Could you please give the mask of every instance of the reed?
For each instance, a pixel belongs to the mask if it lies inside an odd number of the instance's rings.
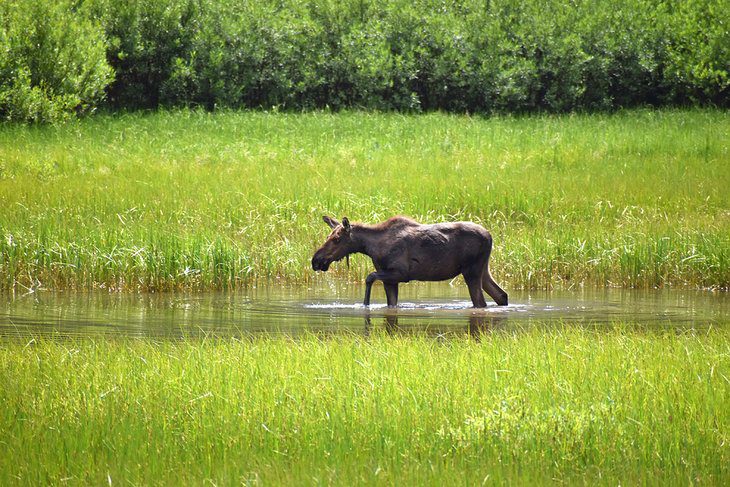
[[[506,288],[543,288],[589,286],[728,288],[729,284],[730,214],[730,117],[725,110],[638,110],[613,114],[479,118],[435,113],[417,116],[360,112],[288,114],[259,112],[180,111],[97,116],[57,127],[0,125],[0,288],[5,290],[105,288],[123,290],[238,288],[263,278],[302,283],[317,279],[308,262],[328,231],[320,219],[323,213],[374,223],[400,212],[425,222],[465,219],[482,223],[494,234],[493,274]],[[364,256],[334,270],[336,277],[359,281],[371,268]]]
[[[491,330],[476,340],[462,336],[449,339],[375,333],[368,338],[346,335],[292,339],[209,339],[160,342],[98,339],[4,341],[0,347],[0,481],[4,485],[71,484],[270,484],[294,483],[343,484],[459,484],[563,481],[594,484],[726,484],[730,476],[729,432],[730,352],[727,328],[660,331],[622,322],[594,328],[534,324],[527,327]]]

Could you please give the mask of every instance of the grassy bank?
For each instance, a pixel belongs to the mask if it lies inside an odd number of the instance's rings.
[[[270,277],[302,283],[315,278],[308,261],[328,232],[321,220],[323,212],[371,223],[399,213],[427,222],[462,219],[483,223],[495,236],[493,275],[508,288],[545,288],[584,285],[637,287],[678,286],[727,288],[730,283],[730,115],[724,111],[637,111],[608,115],[539,116],[522,118],[350,113],[287,114],[236,112],[213,114],[187,111],[96,117],[58,127],[0,125],[0,288],[22,291],[33,286],[54,289],[104,287],[114,289],[232,288]],[[335,274],[359,280],[371,269],[369,259],[355,257],[351,270],[336,265]]]
[[[726,484],[730,476],[730,409],[730,351],[727,330],[655,332],[623,325],[595,330],[552,326],[487,333],[480,341],[464,338],[442,341],[426,338],[376,335],[366,339],[347,335],[323,340],[313,336],[295,341],[275,339],[164,342],[66,341],[5,342],[0,349],[0,481],[3,485],[69,484],[166,484],[211,482],[216,485],[260,481],[265,484],[306,483],[458,484],[548,480],[610,484]]]

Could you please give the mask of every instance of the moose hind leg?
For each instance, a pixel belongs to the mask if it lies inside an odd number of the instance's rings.
[[[383,282],[384,286],[387,300],[387,307],[396,307],[398,300],[398,283],[389,283]]]
[[[472,303],[474,307],[478,308],[482,308],[486,307],[486,302],[484,296],[482,292],[481,281],[481,276],[470,274],[464,274],[464,278],[468,287]]]
[[[503,306],[508,305],[508,295],[493,279],[489,271],[488,263],[484,269],[482,277],[482,287],[487,293],[498,305]]]

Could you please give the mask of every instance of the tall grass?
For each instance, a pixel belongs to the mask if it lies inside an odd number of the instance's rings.
[[[641,287],[672,286],[727,288],[729,284],[730,214],[730,118],[726,111],[642,111],[615,114],[486,118],[437,114],[414,116],[357,112],[296,114],[182,111],[97,117],[57,127],[0,126],[0,289],[104,287],[114,289],[235,288],[263,278],[305,282],[315,278],[308,260],[328,232],[320,217],[324,213],[375,223],[400,212],[426,222],[464,219],[482,223],[494,234],[493,274],[509,288],[545,288],[584,285]],[[353,259],[352,269],[336,266],[334,275],[360,280],[372,266],[365,257]]]
[[[606,484],[726,484],[730,476],[730,408],[730,350],[726,328],[677,332],[651,332],[616,323],[612,329],[557,327],[494,331],[475,341],[464,337],[445,341],[426,338],[376,335],[366,338],[343,336],[326,339],[309,336],[296,341],[262,338],[250,341],[212,340],[169,342],[94,340],[6,342],[0,348],[0,478],[2,485],[88,484],[293,483],[463,484],[561,481]]]

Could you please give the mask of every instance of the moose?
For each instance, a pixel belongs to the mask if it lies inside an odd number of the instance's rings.
[[[355,222],[351,224],[346,216],[341,222],[324,215],[323,220],[332,230],[324,244],[314,254],[311,264],[314,271],[327,271],[332,262],[338,261],[354,253],[364,253],[372,259],[376,271],[367,276],[364,305],[369,307],[372,285],[377,280],[383,281],[388,307],[396,307],[398,299],[398,285],[412,280],[427,281],[437,281],[451,279],[462,273],[468,287],[472,304],[479,309],[487,306],[482,289],[500,306],[508,305],[508,295],[493,279],[489,271],[488,263],[492,248],[492,235],[481,226],[471,222],[461,222],[430,224],[421,224],[407,217],[397,216],[379,224],[371,225]]]

